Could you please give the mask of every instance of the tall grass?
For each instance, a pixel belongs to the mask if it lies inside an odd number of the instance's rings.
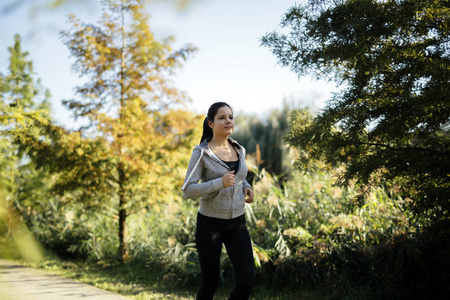
[[[307,173],[293,172],[283,188],[276,178],[263,171],[257,174],[258,179],[254,186],[255,193],[258,197],[256,203],[247,208],[247,216],[255,250],[256,264],[259,268],[258,277],[259,282],[277,287],[298,286],[313,288],[335,279],[336,272],[352,264],[353,257],[357,251],[381,244],[396,235],[405,233],[408,228],[408,221],[401,209],[402,199],[392,199],[387,191],[381,188],[375,189],[368,195],[364,205],[360,207],[352,205],[350,200],[357,194],[356,186],[344,189],[333,186],[332,172],[322,171]]]
[[[314,288],[333,279],[339,270],[351,264],[357,251],[385,243],[398,235],[406,234],[408,227],[408,221],[401,209],[402,199],[398,198],[393,199],[385,189],[379,188],[369,193],[363,206],[353,206],[350,201],[357,193],[356,186],[346,189],[338,188],[332,184],[332,173],[324,171],[303,174],[295,171],[287,181],[279,182],[277,178],[263,170],[256,173],[254,187],[256,198],[254,203],[246,206],[246,217],[252,239],[257,273],[257,283],[277,287],[297,287],[300,283],[303,287]],[[161,268],[164,280],[176,281],[180,286],[200,285],[200,273],[195,246],[195,226],[198,202],[190,200],[180,200],[168,204],[159,211],[151,211],[130,217],[129,228],[132,233],[127,241],[135,259],[144,260]],[[226,255],[222,255],[222,282],[232,282],[232,266]]]

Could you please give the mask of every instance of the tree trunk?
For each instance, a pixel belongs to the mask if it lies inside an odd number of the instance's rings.
[[[126,235],[126,218],[127,216],[125,207],[126,199],[124,187],[125,179],[125,174],[124,167],[121,162],[118,167],[119,179],[119,233],[119,247],[118,252],[119,260],[122,264],[126,261],[128,254],[127,247],[125,243]],[[126,44],[125,37],[125,19],[123,5],[124,7],[124,0],[121,1],[122,8],[121,11],[121,20],[122,24],[121,29],[122,44],[121,53],[121,59],[120,82],[120,92],[121,96],[120,101],[120,107],[121,109],[119,118],[122,124],[123,116],[122,111],[125,105],[124,89],[125,59],[125,48]],[[123,135],[120,132],[118,136],[119,141]],[[121,153],[121,143],[119,142],[119,150]]]
[[[124,263],[127,259],[128,253],[127,246],[125,242],[127,232],[126,231],[126,220],[127,214],[125,206],[126,202],[125,192],[123,187],[125,179],[125,175],[122,163],[120,163],[118,167],[119,179],[119,220],[118,229],[119,227],[118,235],[119,239],[118,258],[121,263]]]

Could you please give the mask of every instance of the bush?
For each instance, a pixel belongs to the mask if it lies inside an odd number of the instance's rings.
[[[357,194],[357,187],[343,189],[332,185],[333,172],[327,171],[318,171],[314,173],[293,172],[283,189],[275,177],[262,170],[257,175],[257,181],[254,185],[256,200],[254,204],[247,207],[247,215],[257,261],[259,282],[280,287],[300,285],[307,287],[313,287],[335,279],[335,273],[350,268],[354,261],[355,253],[383,243],[408,230],[408,221],[401,209],[402,199],[392,199],[386,189],[382,188],[375,189],[368,194],[363,206],[354,206],[351,201]],[[370,261],[365,258],[358,267],[365,269]]]
[[[46,249],[56,253],[60,258],[67,259],[87,259],[92,248],[92,244],[90,244],[91,232],[88,219],[82,212],[64,207],[59,198],[54,198],[47,201],[40,202],[40,207],[22,215],[31,231]]]
[[[444,291],[449,280],[445,270],[449,267],[448,252],[450,240],[445,234],[450,226],[435,229],[435,233],[413,230],[401,208],[404,200],[400,198],[393,198],[388,187],[374,189],[368,193],[363,206],[358,206],[352,201],[358,193],[356,186],[344,189],[332,185],[333,172],[323,170],[312,173],[292,172],[289,178],[281,184],[278,178],[262,170],[254,172],[256,180],[253,185],[256,198],[254,204],[246,206],[247,223],[252,238],[257,276],[257,284],[286,289],[293,288],[320,289],[335,298],[363,298],[367,299],[400,298],[402,294],[414,297],[431,291],[431,287]],[[198,201],[182,200],[180,195],[174,201],[148,210],[139,211],[128,217],[128,236],[126,241],[129,252],[129,259],[162,273],[159,280],[170,282],[180,287],[189,288],[200,285],[200,270],[195,245],[195,230]],[[114,219],[104,213],[87,213],[73,205],[70,209],[55,199],[42,203],[40,210],[32,210],[25,216],[31,230],[45,246],[64,258],[89,260],[93,262],[111,263],[116,261],[117,240]],[[225,252],[222,258],[222,282],[233,282],[232,266]]]

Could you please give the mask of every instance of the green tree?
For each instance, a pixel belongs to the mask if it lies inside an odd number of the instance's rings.
[[[22,50],[21,43],[21,39],[19,35],[14,35],[14,45],[7,48],[10,53],[8,72],[6,75],[0,73],[0,125],[2,130],[0,134],[0,151],[6,151],[7,148],[11,147],[12,137],[19,138],[23,133],[35,129],[34,121],[38,120],[43,123],[47,122],[50,117],[50,94],[48,90],[43,88],[38,78],[36,80],[32,62],[28,59],[29,53]]]
[[[290,165],[288,156],[289,152],[284,137],[288,132],[289,128],[288,116],[289,118],[289,105],[285,102],[282,109],[276,109],[270,112],[269,116],[263,117],[243,114],[238,116],[236,120],[237,126],[237,130],[233,135],[247,150],[249,154],[256,153],[257,159],[258,167],[262,168],[274,175],[286,178],[289,173]]]
[[[0,182],[0,211],[1,209],[0,219],[7,226],[7,238],[19,247],[13,249],[25,259],[35,260],[39,255],[38,251],[30,236],[24,233],[29,231],[21,221],[28,219],[26,215],[29,211],[28,203],[36,201],[36,195],[45,194],[48,190],[48,175],[41,171],[36,171],[34,164],[24,155],[16,141],[23,140],[26,135],[33,135],[39,139],[44,139],[35,123],[47,124],[50,120],[49,91],[42,87],[34,72],[32,63],[28,58],[29,53],[22,50],[20,35],[14,35],[14,46],[7,48],[10,53],[8,71],[6,75],[0,74],[0,125],[1,129]],[[32,194],[26,192],[32,185],[33,189]]]
[[[71,30],[62,33],[62,38],[75,59],[73,69],[88,80],[85,85],[75,88],[78,98],[62,101],[76,117],[87,119],[87,125],[78,131],[71,132],[52,124],[45,128],[52,142],[29,139],[26,143],[39,166],[48,167],[58,175],[53,189],[62,195],[69,195],[67,201],[82,202],[88,208],[111,211],[111,207],[116,207],[118,219],[119,258],[122,262],[127,258],[126,235],[126,220],[130,214],[143,209],[149,209],[160,201],[170,201],[174,199],[174,185],[181,185],[183,168],[186,164],[199,121],[197,115],[170,107],[187,102],[187,97],[175,88],[170,77],[194,49],[190,46],[174,52],[170,46],[172,38],[160,42],[156,40],[150,30],[144,6],[137,1],[105,1],[106,11],[98,25],[84,23],[70,15]]]
[[[450,176],[450,144],[449,129],[450,103],[447,96],[450,92],[450,2],[431,0],[384,1],[362,0],[342,1],[312,0],[306,4],[292,7],[283,17],[282,26],[287,29],[286,33],[271,32],[262,38],[262,44],[270,48],[277,57],[281,65],[288,67],[300,76],[310,74],[340,81],[343,85],[342,91],[334,95],[323,111],[313,117],[302,111],[295,112],[292,121],[292,130],[288,138],[290,144],[299,148],[303,154],[300,160],[305,166],[313,159],[324,159],[333,165],[345,164],[345,168],[339,182],[345,185],[354,180],[363,187],[394,180],[401,181],[398,193],[409,198],[408,207],[420,221],[436,221],[450,218]]]
[[[50,106],[49,102],[50,92],[42,87],[34,72],[32,63],[28,58],[29,53],[22,50],[20,35],[14,35],[14,45],[7,48],[10,53],[9,62],[8,73],[4,75],[0,73],[0,97],[1,101],[0,106],[1,145],[0,149],[2,153],[0,160],[4,160],[1,170],[4,182],[9,182],[1,187],[14,195],[15,186],[16,186],[17,171],[19,167],[26,168],[30,164],[26,162],[20,163],[23,154],[14,142],[15,140],[22,139],[24,135],[34,134],[37,137],[41,138],[39,131],[36,126],[35,122],[47,123],[50,119]]]

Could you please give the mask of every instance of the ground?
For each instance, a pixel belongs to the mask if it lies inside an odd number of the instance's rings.
[[[119,295],[82,283],[69,279],[61,277],[42,271],[27,267],[5,260],[0,259],[0,299],[5,300],[20,300],[31,299],[35,300],[70,299],[79,299],[112,300],[125,300],[130,298]]]

